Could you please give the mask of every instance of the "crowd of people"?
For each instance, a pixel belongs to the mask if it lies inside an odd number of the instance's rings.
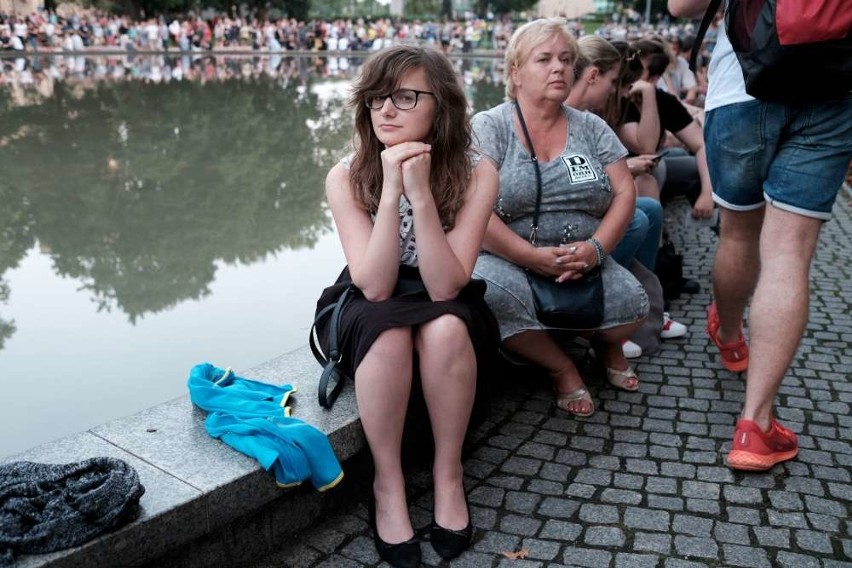
[[[204,18],[198,16],[160,17],[138,20],[123,16],[92,11],[79,15],[61,16],[50,10],[26,15],[0,15],[0,51],[94,51],[108,49],[157,51],[168,50],[253,50],[278,51],[362,51],[377,50],[396,43],[415,43],[441,46],[445,52],[467,53],[476,50],[504,50],[516,25],[510,18],[447,20],[432,21],[398,18],[365,18],[301,21],[293,18],[265,19],[219,16]],[[661,16],[655,25],[616,15],[599,27],[596,34],[612,40],[627,40],[651,34],[675,38],[688,38],[693,32],[690,24],[683,25]],[[583,25],[577,20],[569,24],[577,37],[583,34]],[[708,35],[708,47],[712,49],[715,26]]]
[[[434,509],[429,542],[442,559],[451,560],[471,546],[472,522],[463,483],[461,449],[478,386],[489,380],[494,361],[504,357],[544,371],[551,380],[556,408],[581,419],[595,414],[595,400],[568,346],[583,339],[605,370],[605,389],[639,391],[642,379],[628,361],[627,342],[649,326],[662,339],[685,335],[687,329],[651,307],[662,286],[653,273],[663,237],[661,200],[678,195],[690,200],[693,218],[709,218],[718,204],[722,222],[706,331],[727,371],[748,372],[745,402],[725,461],[731,469],[763,471],[798,455],[797,436],[775,418],[774,399],[807,321],[807,272],[821,224],[828,216],[852,154],[852,98],[848,96],[804,106],[779,106],[779,112],[754,112],[749,121],[769,119],[772,127],[740,132],[746,105],[778,106],[748,97],[736,66],[719,86],[711,79],[706,120],[697,82],[680,73],[676,57],[682,47],[654,37],[611,41],[595,35],[577,38],[562,19],[538,19],[516,28],[505,49],[505,102],[468,118],[458,81],[448,60],[439,51],[399,44],[369,58],[352,92],[356,139],[351,152],[327,174],[326,192],[348,265],[336,283],[321,294],[318,313],[338,304],[339,319],[317,329],[323,353],[334,352],[343,373],[354,379],[357,402],[376,471],[369,505],[375,545],[381,558],[397,568],[419,566],[422,552],[409,515],[400,452],[408,400],[415,385],[422,389],[434,437]],[[705,150],[704,134],[711,140],[754,137],[754,151],[768,168],[756,171],[736,156],[744,147],[717,143]],[[819,166],[785,158],[785,138],[795,143],[799,136],[818,136],[827,140],[806,150]],[[753,353],[743,333],[742,314],[752,292]],[[731,63],[734,54],[723,31],[712,56]],[[670,4],[694,11],[708,0],[670,0]],[[571,294],[580,294],[587,309],[581,317]],[[810,191],[814,167],[824,168],[817,187]],[[602,287],[604,301],[584,291]],[[790,277],[797,293],[782,293]],[[784,131],[781,120],[797,125]]]

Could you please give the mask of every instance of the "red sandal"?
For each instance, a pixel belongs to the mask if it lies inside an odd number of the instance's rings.
[[[749,349],[743,335],[742,328],[740,328],[739,337],[736,341],[729,343],[723,343],[718,336],[720,322],[715,301],[709,307],[707,313],[707,321],[706,332],[715,345],[719,348],[722,359],[722,363],[727,370],[738,373],[747,370],[748,366],[749,353]]]

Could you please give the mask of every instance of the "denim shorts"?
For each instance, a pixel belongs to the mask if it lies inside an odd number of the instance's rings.
[[[828,220],[838,191],[842,184],[852,155],[852,95],[834,101],[794,106],[755,100],[723,106],[709,111],[706,116],[704,131],[708,166],[712,184],[714,201],[724,208],[739,211],[755,210],[768,202],[779,208],[813,218]]]

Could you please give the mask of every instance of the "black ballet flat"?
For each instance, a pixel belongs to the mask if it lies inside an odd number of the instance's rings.
[[[433,548],[441,558],[447,561],[454,559],[460,555],[469,548],[472,542],[473,532],[472,520],[470,514],[470,509],[465,494],[465,500],[468,511],[469,519],[467,526],[460,530],[453,530],[444,528],[437,524],[433,516],[430,533],[430,541]]]
[[[421,550],[419,541],[413,538],[401,543],[391,544],[384,541],[379,537],[376,520],[375,503],[372,497],[369,504],[370,521],[374,537],[374,541],[375,547],[381,559],[396,568],[417,568],[421,562]]]

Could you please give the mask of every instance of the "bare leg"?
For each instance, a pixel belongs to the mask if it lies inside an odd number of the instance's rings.
[[[355,378],[356,398],[363,428],[375,464],[375,477],[373,487],[376,504],[376,524],[381,539],[392,544],[406,541],[415,535],[408,513],[401,461],[401,445],[404,422],[411,390],[413,342],[411,329],[407,327],[387,330],[380,335],[373,344],[356,371]]]
[[[638,322],[619,326],[605,330],[600,331],[595,334],[595,349],[599,356],[601,356],[605,367],[611,369],[618,371],[625,371],[630,367],[623,350],[622,345],[622,341],[628,338],[642,325],[643,319]],[[639,381],[637,377],[631,377],[623,380],[623,388],[629,390],[634,390],[638,387]]]
[[[465,323],[455,316],[445,315],[421,326],[415,333],[415,347],[419,355],[420,373],[424,396],[429,414],[435,445],[433,472],[435,499],[434,514],[436,522],[442,527],[459,531],[467,526],[469,519],[465,498],[461,454],[474,400],[477,369],[474,349]]]
[[[761,260],[759,245],[765,207],[759,209],[745,212],[728,210],[723,207],[720,211],[720,239],[713,264],[713,288],[720,321],[719,338],[724,343],[736,342],[739,337],[743,315],[750,296],[754,289],[760,272]]]
[[[769,429],[774,399],[797,348],[807,324],[809,300],[808,274],[822,222],[768,206],[760,241],[761,270],[751,307],[749,324],[751,345],[745,402],[741,418],[753,420],[765,431]]]
[[[507,350],[517,354],[533,363],[546,369],[553,379],[556,390],[561,393],[569,393],[585,386],[579,372],[570,357],[566,354],[546,331],[526,331],[504,340],[503,345]],[[585,401],[579,400],[570,403],[568,407],[570,412],[584,414],[590,412],[591,406]]]

